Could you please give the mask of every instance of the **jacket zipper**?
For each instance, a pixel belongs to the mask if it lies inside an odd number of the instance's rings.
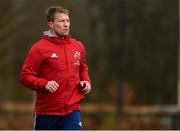
[[[62,39],[62,43],[64,51],[65,57],[66,71],[65,77],[66,75],[65,80],[66,78],[67,79],[68,73],[68,59],[67,55],[66,46],[64,40],[64,36]],[[64,111],[65,113],[66,103],[66,98],[67,100],[66,95],[65,96],[64,105]],[[65,95],[66,94],[66,89],[68,82],[67,80],[66,81],[66,85],[65,90],[64,88],[65,92]]]

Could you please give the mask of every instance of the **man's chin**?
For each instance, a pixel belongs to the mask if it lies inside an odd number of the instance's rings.
[[[61,37],[65,37],[69,36],[69,33],[65,34],[59,34],[57,35]]]

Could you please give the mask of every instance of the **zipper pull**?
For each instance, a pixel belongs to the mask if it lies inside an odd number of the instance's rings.
[[[62,43],[64,43],[64,37],[62,37]]]

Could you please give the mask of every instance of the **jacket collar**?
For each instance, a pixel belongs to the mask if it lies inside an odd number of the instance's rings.
[[[57,37],[57,35],[53,34],[51,30],[47,30],[49,31],[44,31],[43,34],[44,36],[53,37]]]
[[[60,44],[69,43],[68,41],[70,40],[70,36],[66,36],[62,37],[56,35],[51,32],[51,30],[47,30],[49,31],[45,31],[43,32],[44,38],[56,44]]]

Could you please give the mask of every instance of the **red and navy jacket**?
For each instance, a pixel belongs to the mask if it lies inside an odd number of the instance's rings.
[[[85,49],[82,43],[70,37],[50,37],[46,35],[40,40],[32,46],[25,61],[20,74],[20,82],[25,86],[31,89],[36,91],[35,114],[40,115],[65,115],[75,110],[80,109],[80,102],[83,100],[84,96],[81,90],[80,85],[80,81],[87,81],[91,83],[88,73],[88,67],[86,63],[85,53]],[[60,85],[57,91],[53,93],[48,92],[45,88],[47,82],[53,80],[55,81]]]

